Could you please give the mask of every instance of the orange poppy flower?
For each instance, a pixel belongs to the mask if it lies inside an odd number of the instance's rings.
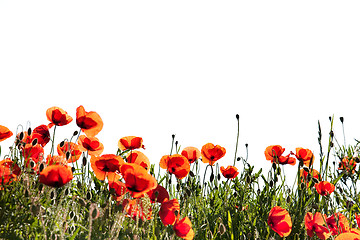
[[[215,146],[215,145],[211,143],[208,143],[204,145],[201,150],[202,160],[205,163],[209,163],[210,165],[214,165],[215,162],[220,159],[226,154],[226,150],[225,148],[218,145]]]
[[[346,217],[341,213],[335,213],[326,219],[326,223],[328,226],[330,230],[332,235],[337,235],[343,232],[347,232],[350,230],[350,226],[348,221]]]
[[[98,113],[94,112],[95,111],[86,112],[83,106],[81,104],[76,110],[76,123],[78,127],[80,127],[83,132],[89,137],[93,137],[99,133],[102,130],[103,126],[103,122],[101,118]]]
[[[39,181],[44,184],[53,187],[62,187],[73,179],[73,175],[70,167],[69,166],[61,165],[50,165],[46,167],[45,167],[42,172],[41,172],[39,177]]]
[[[194,237],[194,233],[190,219],[187,217],[184,218],[180,220],[177,219],[173,227],[174,230],[176,235],[181,238],[187,240],[192,240]]]
[[[178,179],[182,179],[187,176],[190,171],[190,164],[186,157],[182,155],[178,154],[173,154],[175,155],[166,155],[161,158],[160,163],[160,167],[164,169],[167,169],[170,174],[174,174]]]
[[[4,139],[10,138],[13,134],[7,127],[0,125],[0,142],[6,140]]]
[[[274,206],[269,213],[268,222],[268,224],[271,228],[273,230],[277,233],[278,233],[280,237],[286,237],[291,233],[292,227],[292,223],[291,218],[287,210],[282,208],[278,206]]]
[[[127,191],[127,189],[124,183],[120,181],[109,181],[109,191],[111,191],[111,189],[114,189],[114,199],[118,202],[122,199]]]
[[[316,212],[314,216],[311,212],[307,212],[307,213],[304,218],[305,226],[307,233],[308,237],[312,237],[316,234],[319,239],[325,239],[329,238],[331,234],[325,225],[325,223],[324,219],[326,219],[326,215],[322,215],[320,212]]]
[[[102,153],[104,149],[104,145],[100,142],[98,138],[94,137],[88,137],[84,135],[80,135],[78,142],[79,150],[84,151],[88,151],[89,155],[92,156],[98,156]]]
[[[114,175],[119,169],[119,168],[124,162],[123,157],[112,154],[103,154],[105,155],[97,156],[92,156],[90,160],[91,166],[95,174],[98,179],[103,181],[107,175]]]
[[[34,146],[30,143],[31,144],[26,144],[23,150],[23,157],[25,158],[26,166],[27,168],[30,161],[31,160],[32,160],[36,163],[43,159],[44,152],[44,148],[41,145],[37,144]]]
[[[152,210],[150,205],[148,206],[145,204],[144,203],[142,199],[134,199],[132,200],[128,199],[124,199],[124,200],[122,203],[122,204],[124,211],[126,211],[129,217],[132,217],[135,221],[136,219],[140,219],[143,221],[148,220],[152,218]]]
[[[309,181],[310,183],[309,179],[310,180],[308,176],[309,176],[309,173],[312,178],[315,178],[319,180],[319,172],[317,170],[313,169],[312,168],[311,173],[309,169],[309,172],[305,171],[304,169],[300,169],[300,173],[299,171],[301,182],[306,182],[307,186],[309,186]]]
[[[12,182],[12,181],[16,181],[18,176],[21,174],[21,170],[17,164],[13,162],[10,158],[8,158],[1,161],[0,162],[0,185],[6,185]],[[2,189],[0,186],[0,190]]]
[[[50,129],[53,125],[60,126],[61,126],[69,124],[73,119],[70,115],[66,114],[68,113],[62,109],[58,107],[52,107],[48,109],[47,109],[46,113],[47,119],[51,122],[48,126]]]
[[[354,159],[350,159],[350,161],[348,157],[344,157],[346,158],[343,158],[339,164],[339,166],[338,170],[341,170],[353,173],[355,172],[356,165],[356,161]]]
[[[151,190],[156,188],[157,187],[157,183],[155,178],[151,175],[142,167],[137,164],[131,163],[125,163],[121,165],[120,169],[121,175],[122,175],[125,182],[126,187],[130,193],[133,198],[139,198]]]
[[[148,195],[152,203],[158,202],[159,203],[163,203],[165,201],[169,200],[169,194],[167,190],[162,186],[158,184],[156,188],[147,192]]]
[[[187,158],[190,164],[194,162],[198,159],[199,159],[201,155],[200,150],[195,147],[187,147],[182,150],[181,155],[182,155]]]
[[[239,173],[237,168],[234,166],[229,166],[226,168],[225,169],[222,165],[220,168],[220,170],[221,172],[224,177],[228,179],[232,179],[236,178]]]
[[[283,156],[282,155],[285,150],[285,148],[283,148],[279,145],[271,145],[266,148],[264,153],[265,153],[266,160],[270,160],[272,163],[275,162],[284,165],[286,164],[295,165],[296,161],[296,159],[292,157],[290,157],[290,154]]]
[[[311,150],[302,148],[296,148],[296,153],[295,155],[298,160],[304,162],[302,163],[308,167],[309,167],[313,164],[314,160],[314,156]]]
[[[61,144],[58,144],[57,149],[57,151],[60,156],[65,156],[65,158],[68,151],[70,154],[68,159],[66,160],[70,163],[77,161],[80,157],[82,153],[82,151],[80,150],[78,145],[72,142],[65,141]]]
[[[360,235],[356,233],[350,232],[344,232],[346,233],[342,233],[335,238],[335,240],[360,240]]]
[[[43,148],[50,140],[50,133],[47,125],[40,125],[36,127],[32,132],[31,138],[31,142],[35,139],[37,139],[37,143],[41,145]]]
[[[141,166],[147,170],[149,170],[150,166],[150,162],[146,155],[139,151],[135,150],[133,151],[132,151],[128,154],[127,159],[126,157],[128,163],[133,163],[137,164]]]
[[[329,195],[335,190],[335,186],[331,183],[326,181],[322,181],[320,182],[315,184],[315,187],[318,193],[319,194],[323,196]]]
[[[132,150],[140,148],[146,149],[145,148],[143,144],[143,139],[140,137],[130,136],[129,136],[121,138],[118,142],[118,145],[119,149],[123,151],[126,150]]]
[[[161,205],[159,212],[159,215],[162,222],[164,226],[171,225],[175,224],[176,218],[175,212],[177,212],[179,215],[180,207],[179,203],[177,199],[171,199],[173,200],[164,201]]]

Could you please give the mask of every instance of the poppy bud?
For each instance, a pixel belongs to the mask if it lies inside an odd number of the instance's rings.
[[[238,192],[234,192],[233,194],[233,198],[234,196],[236,198],[238,194],[236,193]]]
[[[65,155],[67,160],[70,158],[71,154],[68,150]]]
[[[275,162],[273,164],[272,162],[272,167],[275,171],[276,167],[277,167]]]
[[[274,184],[274,183],[272,179],[269,183],[270,188],[272,188]]]
[[[77,188],[80,190],[82,187],[82,185],[80,181],[77,181]]]
[[[191,193],[190,189],[186,188],[185,190],[187,195],[190,196],[191,194]]]
[[[251,183],[251,177],[248,175],[246,178],[246,183],[249,184]]]
[[[92,197],[92,195],[90,191],[88,191],[86,195],[87,200],[90,200]]]
[[[237,157],[237,161],[240,161],[242,159],[239,157]]]
[[[175,134],[173,134],[172,137],[173,140],[175,138]]]
[[[73,219],[75,215],[75,212],[74,211],[70,211],[69,215],[70,219]]]
[[[236,119],[239,120],[239,114],[236,114]]]
[[[330,122],[332,118],[331,117],[330,115],[329,118]]]
[[[66,196],[69,195],[70,190],[68,189],[70,188],[66,188],[64,192],[65,197]]]
[[[41,173],[45,167],[45,163],[41,163],[39,166],[39,172]]]
[[[312,181],[315,183],[319,183],[319,180],[316,178],[312,178]]]
[[[213,181],[215,176],[214,177],[214,173],[211,173],[210,178],[210,182],[212,182]]]
[[[305,188],[305,184],[302,182],[300,186],[301,189],[303,190]]]
[[[281,169],[279,168],[277,168],[277,175],[280,175],[281,173]]]
[[[34,146],[38,143],[38,139],[36,138],[34,138],[32,142],[32,146]]]
[[[89,208],[93,210],[91,212],[90,214],[93,220],[94,219],[98,218],[99,211],[96,205],[94,204],[91,205],[93,206]]]
[[[289,195],[286,200],[287,203],[290,203],[291,199]]]
[[[331,149],[334,145],[333,142],[331,142],[330,145]]]
[[[226,232],[226,228],[223,223],[220,223],[219,227],[219,231],[220,235],[222,235]]]
[[[248,143],[246,143],[245,145],[246,149],[248,147]]]
[[[30,128],[28,128],[27,132],[29,136],[31,135],[32,131],[32,129]]]
[[[71,171],[74,173],[76,169],[74,168],[76,167],[71,167]]]
[[[43,188],[43,184],[40,184],[38,188],[39,192],[41,192]]]
[[[342,123],[344,122],[344,118],[342,117],[340,117],[341,124]]]
[[[78,131],[74,131],[73,136],[74,136],[78,135]]]
[[[221,178],[221,177],[220,173],[218,173],[217,178],[219,182]]]
[[[85,156],[84,156],[82,160],[83,167],[84,166],[85,166],[87,162],[87,160]]]
[[[60,147],[61,148],[64,146],[65,142],[63,140],[62,143],[61,141],[59,145]]]
[[[54,199],[55,195],[55,191],[51,191],[50,194],[50,199]]]
[[[179,211],[177,210],[175,210],[174,213],[175,216],[177,217],[179,213]]]
[[[24,137],[24,133],[22,131],[19,135],[19,140],[22,141]]]
[[[334,136],[334,132],[333,131],[329,131],[331,132],[329,133],[332,138]]]
[[[305,172],[309,173],[309,168],[306,166],[303,167],[303,168]]]
[[[190,170],[189,174],[191,177],[195,177],[195,174],[191,171]]]
[[[275,184],[278,180],[278,177],[276,175],[274,178],[274,179]]]
[[[37,165],[36,164],[33,160],[30,160],[30,167],[33,168]]]
[[[171,177],[170,177],[168,182],[169,184],[170,186],[172,182],[171,180]]]
[[[179,182],[176,186],[177,191],[180,191],[180,185]]]

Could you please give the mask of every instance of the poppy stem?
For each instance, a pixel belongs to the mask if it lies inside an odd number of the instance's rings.
[[[170,157],[172,154],[173,148],[175,136],[175,134],[173,134],[172,137],[172,142],[171,146]]]
[[[51,156],[53,156],[54,148],[54,144],[55,136],[56,124],[54,127],[53,137],[52,141],[52,145],[50,153]]]
[[[235,151],[234,162],[233,166],[235,166],[237,155],[238,144],[239,136],[239,116],[240,115],[236,114],[237,124],[237,137]]]

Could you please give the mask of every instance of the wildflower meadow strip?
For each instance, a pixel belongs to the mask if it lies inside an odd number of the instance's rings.
[[[288,152],[282,145],[269,145],[264,151],[264,162],[272,166],[266,174],[262,169],[256,172],[248,157],[237,156],[239,133],[239,115],[235,115],[238,128],[234,164],[225,166],[220,162],[227,153],[225,147],[211,142],[198,146],[189,146],[181,149],[173,134],[170,154],[164,154],[157,164],[151,164],[145,153],[144,140],[139,136],[123,136],[119,138],[117,153],[103,153],[104,147],[97,135],[103,129],[103,121],[95,111],[86,112],[84,106],[78,106],[75,118],[59,107],[50,107],[45,114],[48,122],[32,129],[16,132],[13,144],[0,162],[0,238],[13,239],[206,239],[360,239],[360,218],[359,197],[357,184],[360,174],[358,167],[359,141],[353,146],[333,146],[337,141],[332,126],[335,119],[331,116],[327,152],[323,152],[321,127],[318,121],[320,156],[316,159],[311,149],[300,147]],[[70,138],[55,142],[55,136],[62,126],[70,124],[75,120],[77,128]],[[298,169],[293,186],[288,186],[284,172],[284,164]],[[14,134],[6,127],[0,125],[0,141],[10,141]],[[52,146],[48,153],[43,149],[48,143]],[[321,166],[315,170],[314,163]],[[345,119],[340,118],[342,125]]]

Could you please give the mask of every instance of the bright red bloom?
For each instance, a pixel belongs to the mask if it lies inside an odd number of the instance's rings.
[[[160,163],[160,167],[164,169],[167,169],[170,174],[174,174],[178,179],[182,179],[187,176],[190,171],[190,164],[186,157],[183,156],[179,154],[174,154],[172,155],[166,155],[161,158]]]
[[[6,140],[4,139],[10,138],[13,134],[7,127],[0,125],[0,142]]]
[[[104,145],[100,142],[98,138],[94,137],[88,137],[84,135],[80,135],[78,142],[79,148],[79,150],[84,151],[88,151],[89,155],[92,156],[98,156],[102,153],[104,149]]]
[[[70,167],[68,166],[57,164],[59,165],[50,165],[44,168],[41,172],[39,177],[39,181],[44,184],[53,187],[62,187],[73,179],[73,175]]]
[[[325,223],[324,219],[326,219],[326,215],[322,215],[320,212],[316,212],[314,216],[311,212],[307,212],[307,213],[304,218],[305,226],[305,227],[307,231],[307,235],[310,237],[313,237],[315,233],[319,239],[325,239],[329,238],[331,234],[325,225]]]
[[[265,153],[266,160],[270,160],[272,163],[275,162],[283,165],[287,164],[294,165],[296,164],[296,159],[292,157],[290,157],[290,154],[283,156],[282,155],[285,150],[285,148],[283,148],[279,145],[271,145],[266,148],[264,153]]]
[[[48,109],[47,109],[46,113],[47,119],[51,122],[48,126],[50,129],[53,125],[60,126],[61,126],[69,124],[73,119],[70,115],[66,114],[68,113],[62,109],[58,107],[52,107]]]
[[[268,221],[268,225],[277,233],[278,233],[280,237],[286,237],[291,233],[292,227],[292,223],[291,218],[287,210],[282,208],[278,206],[274,206],[269,213]]]
[[[318,194],[322,195],[323,196],[329,195],[335,190],[335,186],[331,183],[326,181],[322,181],[320,182],[315,184],[316,192],[317,190]]]
[[[194,233],[190,219],[187,217],[184,218],[180,220],[179,221],[179,217],[178,217],[173,227],[174,230],[176,235],[181,238],[187,240],[192,240],[194,237]]]
[[[19,166],[9,158],[7,158],[1,161],[0,162],[0,167],[3,166],[9,168],[12,173],[13,175],[14,173],[14,177],[19,176],[21,174],[21,170]]]
[[[346,217],[341,213],[335,213],[326,219],[326,222],[333,236],[343,232],[347,232],[350,230],[350,226],[348,221]]]
[[[121,175],[122,175],[125,182],[126,187],[130,193],[132,197],[137,198],[139,198],[151,190],[156,188],[157,187],[157,183],[155,178],[147,172],[144,168],[137,164],[131,163],[125,163],[121,165],[120,169]]]
[[[199,159],[201,155],[200,150],[195,147],[187,147],[182,150],[181,155],[182,155],[187,158],[190,164],[194,162],[198,159]]]
[[[178,215],[180,211],[180,206],[178,201],[177,199],[173,199],[171,200],[170,200],[162,202],[159,212],[159,215],[161,220],[164,225],[165,226],[174,224],[176,220],[176,216],[175,212],[177,212]]]
[[[357,224],[358,228],[360,228],[360,215],[359,215],[355,213],[355,217]]]
[[[47,125],[39,125],[39,126],[35,128],[32,132],[31,138],[31,142],[36,138],[38,142],[37,143],[41,145],[43,148],[50,140],[50,133]]]
[[[133,163],[137,164],[141,166],[147,170],[149,170],[150,166],[150,162],[146,155],[139,151],[135,150],[133,151],[132,151],[128,154],[127,159],[126,157],[128,163]]]
[[[0,162],[0,185],[5,185],[17,180],[17,175],[18,177],[21,173],[21,170],[17,164],[13,162],[10,158],[8,158],[1,161]],[[2,188],[3,187],[0,187],[0,191]]]
[[[78,127],[80,127],[83,132],[89,137],[93,137],[99,133],[102,130],[103,126],[103,122],[101,118],[98,113],[94,112],[95,111],[86,112],[83,106],[81,104],[76,110],[76,123]]]
[[[119,138],[118,145],[119,149],[123,151],[126,150],[132,150],[140,148],[146,149],[145,148],[143,144],[143,139],[140,137],[130,136],[126,136],[128,137],[124,137],[120,139]]]
[[[97,156],[92,156],[90,160],[91,166],[95,174],[98,179],[103,181],[107,175],[114,175],[119,169],[121,165],[125,163],[122,157],[114,154],[103,154],[105,155]]]
[[[302,163],[308,167],[309,167],[313,164],[314,160],[314,156],[311,150],[302,148],[296,148],[296,153],[295,155],[298,160],[304,162]]]
[[[163,203],[165,201],[169,200],[169,194],[167,190],[165,188],[158,184],[156,188],[147,192],[148,195],[152,203],[158,202],[159,203]]]
[[[146,206],[146,204],[144,204],[142,199],[134,199],[132,200],[128,199],[124,199],[124,200],[122,203],[122,204],[124,211],[126,211],[128,216],[133,218],[135,221],[137,218],[142,220],[143,221],[148,220],[152,218],[152,211],[151,206]]]
[[[30,161],[30,160],[34,161],[36,163],[43,159],[44,155],[44,149],[41,145],[37,144],[34,146],[30,143],[31,144],[26,144],[23,150],[23,157],[25,158],[26,166],[27,168]]]
[[[234,166],[229,166],[226,168],[225,169],[222,165],[220,168],[220,170],[221,172],[224,177],[228,179],[232,179],[236,178],[239,173],[237,168]]]
[[[116,201],[120,201],[124,196],[127,191],[127,189],[124,183],[116,180],[117,181],[109,181],[109,191],[111,191],[111,189],[114,189],[114,198]]]
[[[214,165],[216,161],[220,159],[226,154],[226,150],[225,148],[218,145],[215,146],[215,145],[211,143],[208,143],[204,145],[201,150],[202,160],[205,163],[209,163],[210,165]]]
[[[65,158],[68,151],[70,154],[68,159],[67,160],[69,163],[77,161],[80,157],[82,153],[82,152],[77,144],[72,142],[65,141],[61,144],[58,144],[57,149],[57,151],[60,156],[65,156]]]

